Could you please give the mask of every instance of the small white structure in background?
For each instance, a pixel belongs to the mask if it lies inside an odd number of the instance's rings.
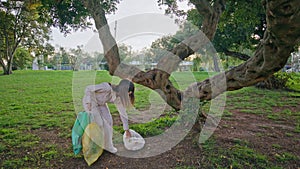
[[[178,67],[179,71],[190,71],[192,69],[193,63],[192,61],[182,61],[179,65],[179,69]]]
[[[32,64],[32,70],[39,70],[38,59],[39,58],[35,57]]]
[[[136,66],[141,66],[143,64],[139,61],[134,60],[128,63],[131,65]]]
[[[145,67],[145,65],[140,61],[134,60],[130,62],[127,64],[138,67],[140,69],[144,69]]]
[[[152,69],[156,68],[158,63],[154,62],[153,62],[148,65],[150,65],[150,69]]]
[[[291,69],[287,69],[290,70],[292,72],[300,72],[300,51],[296,52],[295,52],[291,54]]]

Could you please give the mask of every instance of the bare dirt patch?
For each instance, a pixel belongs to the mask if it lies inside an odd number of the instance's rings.
[[[235,112],[231,118],[220,122],[219,127],[214,134],[216,135],[217,145],[224,147],[230,147],[234,145],[237,140],[241,140],[247,143],[249,147],[250,147],[262,154],[267,156],[270,160],[274,164],[278,163],[276,156],[287,152],[299,157],[300,157],[300,133],[294,132],[295,126],[292,119],[288,119],[280,120],[276,121],[269,119],[262,115],[250,114]],[[300,161],[280,165],[290,168],[300,168]],[[277,106],[276,111],[280,111],[278,107]]]
[[[300,133],[294,132],[295,126],[292,120],[287,119],[275,121],[268,118],[262,115],[242,113],[237,111],[236,110],[230,118],[222,119],[217,129],[214,134],[214,138],[216,141],[216,146],[224,148],[229,148],[235,144],[237,140],[241,140],[247,143],[248,146],[258,152],[265,155],[272,163],[277,164],[276,155],[288,152],[296,156],[300,157]],[[82,156],[75,157],[69,157],[63,156],[56,160],[51,161],[52,164],[50,168],[88,168],[101,168],[107,169],[130,168],[134,169],[139,168],[175,168],[181,166],[197,168],[203,168],[203,163],[207,162],[203,152],[194,141],[194,138],[186,137],[186,138],[170,150],[166,152],[156,156],[145,158],[128,158],[119,156],[105,151],[99,159],[91,166],[87,165]],[[71,138],[59,138],[59,131],[53,130],[54,131],[38,130],[33,133],[40,137],[43,144],[40,147],[50,144],[56,144],[59,151],[68,151],[72,154],[71,142]],[[300,161],[294,161],[291,163],[281,163],[280,165],[287,168],[300,168]],[[294,108],[294,110],[299,112],[299,107]],[[277,112],[281,108],[275,108]],[[40,164],[41,168],[47,168]],[[120,121],[116,120],[116,124]]]

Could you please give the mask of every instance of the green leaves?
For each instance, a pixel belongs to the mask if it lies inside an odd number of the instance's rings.
[[[17,48],[21,46],[29,50],[29,53],[33,52],[37,55],[39,55],[44,47],[44,46],[49,38],[48,34],[50,29],[46,23],[49,19],[49,15],[46,14],[42,7],[42,4],[38,1],[8,1],[5,3],[0,2],[3,5],[0,12],[0,22],[5,24],[0,24],[0,63],[4,70],[4,74],[10,74],[12,69],[12,65],[14,54]],[[20,65],[17,66],[21,67]]]
[[[260,41],[252,36],[257,35],[261,39],[266,26],[265,23],[265,17],[262,5],[260,0],[257,0],[249,2],[244,0],[240,1],[232,0],[227,2],[226,9],[221,16],[217,31],[213,42],[215,47],[218,51],[222,51],[222,49],[231,49],[236,50],[242,47],[244,48],[253,49],[255,45]]]
[[[243,0],[231,0],[226,2],[226,8],[221,17],[218,24],[218,28],[215,35],[213,42],[214,46],[218,52],[222,52],[225,49],[237,50],[243,48],[253,49],[255,45],[260,41],[252,37],[255,35],[261,39],[266,26],[265,16],[262,5],[260,0],[251,1]],[[203,20],[203,16],[198,13],[196,9],[188,10],[187,16],[187,20],[191,22],[200,28]]]
[[[23,48],[18,48],[15,53],[14,56],[14,66],[19,68],[22,69],[23,69],[28,66],[32,63],[33,58],[28,51]]]

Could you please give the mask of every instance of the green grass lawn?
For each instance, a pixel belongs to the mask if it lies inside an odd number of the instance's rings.
[[[1,93],[0,106],[0,168],[19,168],[23,166],[30,168],[37,165],[53,165],[49,162],[62,156],[73,157],[71,147],[71,141],[67,151],[62,149],[59,145],[54,144],[48,145],[41,149],[37,149],[42,143],[42,139],[34,131],[41,129],[49,131],[54,130],[58,130],[59,137],[64,138],[70,138],[72,127],[78,111],[82,111],[81,99],[84,93],[84,87],[89,84],[111,81],[115,84],[120,78],[112,77],[105,71],[91,71],[79,72],[65,71],[15,71],[12,75],[6,76],[0,76],[0,93]],[[286,117],[281,115],[295,116],[297,123],[295,131],[300,132],[300,117],[289,110],[283,111],[276,115],[272,114],[272,107],[276,106],[295,105],[299,104],[298,100],[292,99],[286,96],[293,95],[298,98],[299,94],[280,91],[260,90],[253,87],[249,87],[238,91],[228,92],[226,104],[225,114],[229,119],[233,110],[238,110],[245,113],[264,114],[271,119],[276,120]],[[171,110],[164,117],[142,124],[134,124],[130,126],[139,132],[144,136],[149,136],[159,134],[167,127],[173,124],[176,120],[176,116],[175,112]],[[202,80],[208,77],[207,73],[203,72],[196,72],[192,74],[185,72],[172,73],[171,79],[179,88],[183,89],[192,82]],[[149,97],[151,90],[137,84],[136,95],[136,109],[141,110],[146,110],[149,106]],[[117,113],[116,109],[113,105],[109,105],[113,114]],[[295,89],[299,89],[299,84],[293,84]],[[121,130],[121,126],[115,126],[115,130]],[[262,163],[266,160],[263,156],[261,158]],[[251,154],[253,150],[245,149]],[[208,103],[206,109],[210,108]],[[238,151],[242,148],[237,147]],[[40,164],[42,160],[44,164]]]

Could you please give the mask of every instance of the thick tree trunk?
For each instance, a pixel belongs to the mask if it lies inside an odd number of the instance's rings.
[[[3,69],[3,73],[4,75],[8,75],[12,74],[12,59],[14,58],[10,57],[6,57],[8,58],[12,58],[10,59],[8,59],[7,64],[4,63],[2,59],[0,59],[0,63]]]
[[[12,74],[12,68],[9,68],[6,66],[1,68],[3,68],[3,75],[8,75]]]
[[[95,0],[81,0],[81,1],[88,10],[92,16],[95,22],[96,27],[98,31],[99,37],[102,43],[104,51],[104,55],[107,60],[109,67],[109,71],[111,75],[114,75],[114,72],[117,68],[120,63],[119,51],[116,42],[111,33],[105,16],[105,12],[102,7],[99,1]]]
[[[0,64],[3,70],[3,74],[5,75],[5,71],[6,67],[1,57],[0,58]]]
[[[9,75],[12,74],[12,66],[10,66],[6,68],[4,72],[5,75]]]

